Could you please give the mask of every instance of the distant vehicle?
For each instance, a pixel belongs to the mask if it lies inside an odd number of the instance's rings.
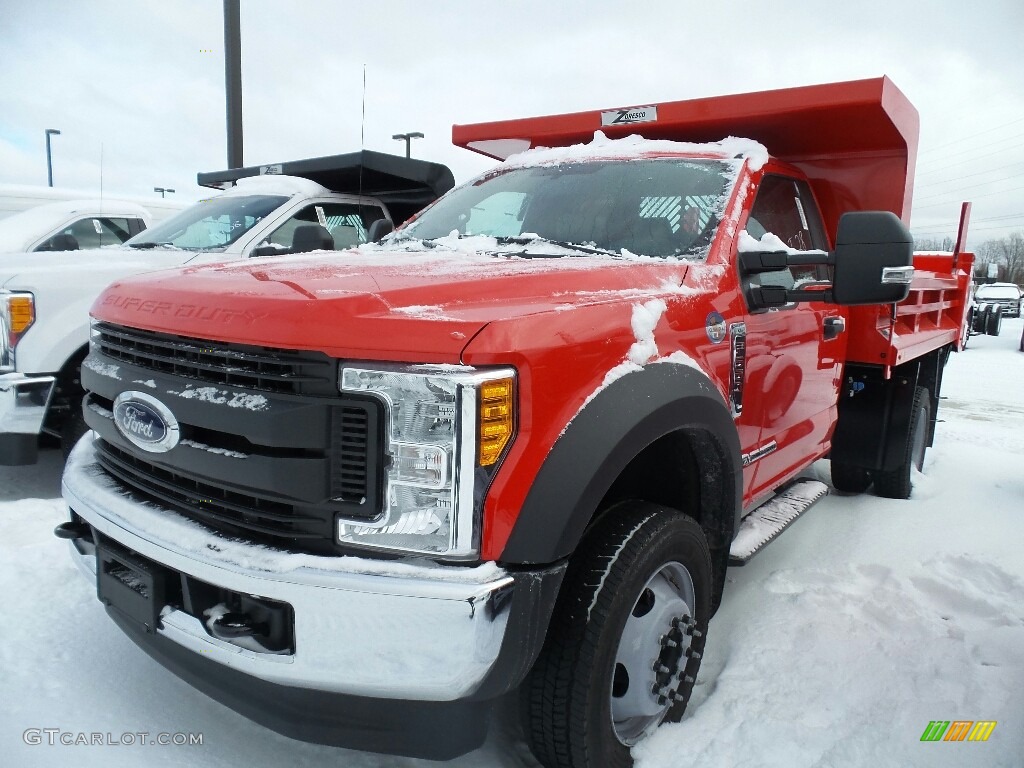
[[[51,253],[0,255],[0,465],[35,463],[40,432],[58,437],[67,452],[85,429],[81,411],[80,365],[89,350],[89,306],[109,283],[137,273],[169,267],[320,250],[339,250],[378,239],[455,185],[451,171],[444,165],[369,151],[198,174],[198,183],[221,191],[114,247],[97,252],[67,251],[67,240]],[[101,217],[86,219],[85,231],[100,235],[106,225]]]
[[[185,208],[187,203],[170,202],[150,209],[134,202],[117,199],[89,199],[84,200],[60,201],[38,205],[0,220],[0,253],[89,250],[123,243],[152,225]]]
[[[0,184],[0,221],[23,211],[29,210],[48,203],[101,199],[109,203],[118,202],[129,202],[143,206],[152,214],[155,221],[160,221],[190,205],[191,201],[185,200],[179,203],[176,199],[118,194],[102,195],[93,190],[54,188],[42,186],[11,184]]]
[[[991,305],[997,305],[1001,307],[1002,315],[1006,317],[1021,317],[1022,291],[1015,283],[1002,283],[998,282],[979,286],[975,294],[975,303],[980,304],[985,303]]]

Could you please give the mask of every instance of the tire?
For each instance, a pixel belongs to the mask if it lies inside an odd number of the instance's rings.
[[[1002,308],[998,305],[992,305],[986,318],[985,333],[990,336],[998,336],[1001,330],[1002,314]]]
[[[587,535],[570,561],[542,651],[521,690],[521,719],[525,737],[536,758],[547,768],[627,768],[633,764],[629,748],[658,723],[678,721],[684,713],[700,663],[711,609],[712,579],[711,555],[703,531],[695,521],[679,512],[644,502],[626,502],[611,509]]]
[[[70,413],[69,413],[61,426],[60,435],[60,440],[63,457],[66,460],[79,440],[89,429],[82,415],[80,408],[76,408]]]
[[[903,452],[900,465],[892,471],[876,471],[872,473],[876,494],[885,498],[906,499],[910,497],[912,488],[912,473],[914,469],[921,471],[928,442],[931,408],[931,398],[928,390],[923,387],[917,387],[913,400],[910,422],[904,438]]]
[[[837,490],[850,493],[862,493],[872,484],[872,478],[870,470],[861,467],[832,460],[831,465],[831,477],[833,487]]]
[[[982,334],[986,333],[987,322],[989,313],[989,305],[983,304],[980,307],[976,308],[974,316],[972,329],[975,334]]]

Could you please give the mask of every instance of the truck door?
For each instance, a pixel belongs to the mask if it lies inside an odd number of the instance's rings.
[[[783,307],[749,313],[746,318],[747,362],[744,409],[752,408],[761,428],[757,449],[749,456],[754,472],[752,493],[756,498],[785,481],[807,463],[808,458],[824,454],[835,418],[837,395],[846,340],[838,307],[820,302],[793,303]],[[760,185],[745,229],[756,240],[768,233],[776,235],[786,246],[802,250],[829,248],[819,213],[806,181],[780,175],[766,175]],[[798,267],[758,276],[762,284],[784,285],[788,288],[803,286],[826,278],[820,267]]]

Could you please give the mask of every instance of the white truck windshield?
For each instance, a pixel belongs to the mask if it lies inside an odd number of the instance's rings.
[[[277,195],[232,195],[201,202],[185,210],[161,224],[143,232],[124,244],[136,248],[150,248],[160,246],[171,246],[188,250],[215,250],[230,245],[268,215],[287,201],[289,197]]]

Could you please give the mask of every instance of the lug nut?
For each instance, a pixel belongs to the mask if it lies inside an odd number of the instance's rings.
[[[659,642],[664,647],[673,648],[678,647],[679,643],[674,640],[667,635],[662,635]]]
[[[694,651],[692,648],[688,647],[686,650],[686,656],[692,659],[699,660],[703,657],[699,652]]]

